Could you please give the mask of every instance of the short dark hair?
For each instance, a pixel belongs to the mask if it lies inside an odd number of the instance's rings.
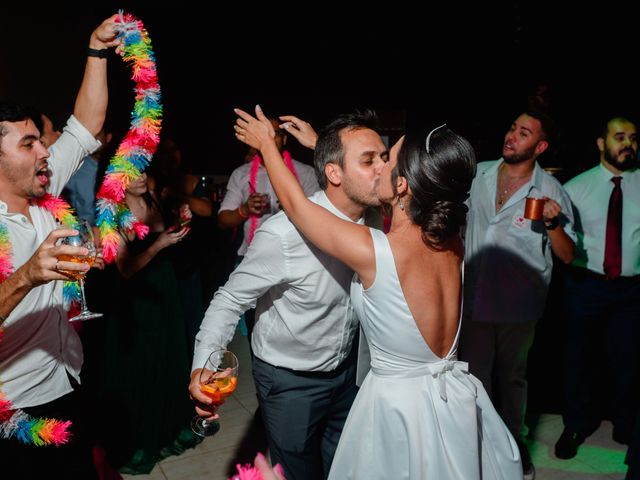
[[[599,133],[598,138],[606,139],[608,134],[609,128],[610,123],[617,120],[634,125],[637,129],[637,123],[629,117],[620,115],[616,115],[609,118],[602,124]]]
[[[322,190],[326,189],[328,184],[325,173],[325,166],[329,163],[335,164],[343,168],[345,154],[342,142],[341,135],[344,130],[370,129],[376,131],[378,128],[378,117],[374,111],[368,109],[363,111],[357,111],[347,114],[341,114],[321,130],[318,137],[314,151],[314,163],[315,171],[318,183]]]
[[[43,114],[33,111],[31,118],[39,132],[41,136],[44,135],[44,123]]]
[[[33,119],[33,111],[27,107],[17,104],[0,101],[0,151],[3,137],[7,134],[8,131],[2,123],[5,122],[9,122],[13,123],[29,119]]]
[[[525,114],[539,121],[541,125],[541,127],[544,137],[543,139],[547,141],[549,144],[553,144],[557,138],[558,132],[556,123],[551,116],[541,110],[535,109],[530,109],[525,112]]]
[[[476,172],[476,158],[474,150],[468,141],[445,126],[432,130],[417,126],[407,130],[398,158],[398,162],[392,176],[393,186],[398,175],[405,177],[414,196],[408,206],[408,215],[413,222],[421,227],[423,240],[431,248],[440,248],[445,241],[459,234],[466,222],[467,207],[464,203],[468,197],[472,182]],[[429,152],[425,144],[429,137]]]

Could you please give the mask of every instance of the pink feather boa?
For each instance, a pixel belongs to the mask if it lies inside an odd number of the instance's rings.
[[[256,154],[252,160],[249,183],[251,192],[257,192],[257,176],[262,160],[259,154]],[[258,224],[259,215],[251,214],[251,220],[250,229],[247,242],[247,245],[250,245],[254,237]],[[298,180],[298,177],[291,155],[286,149],[282,153],[285,164]]]

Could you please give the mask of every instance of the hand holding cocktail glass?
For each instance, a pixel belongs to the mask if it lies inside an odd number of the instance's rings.
[[[85,254],[70,253],[71,249],[57,255],[56,269],[70,278],[79,282],[81,297],[81,312],[77,315],[69,319],[70,321],[85,320],[102,317],[103,313],[96,313],[92,312],[87,308],[84,290],[84,280],[87,270],[76,270],[68,264],[88,264],[90,268],[96,259],[97,253],[91,226],[86,220],[79,219],[74,228],[79,234],[63,237],[60,245],[66,245],[74,247],[81,247],[87,250]]]
[[[190,392],[193,399],[200,404],[195,408],[198,415],[193,418],[191,424],[192,429],[196,434],[204,437],[216,433],[220,425],[215,421],[218,417],[216,410],[235,390],[237,384],[238,370],[238,359],[233,353],[227,350],[216,350],[209,355],[202,369],[196,370],[192,373],[192,380],[190,386]]]

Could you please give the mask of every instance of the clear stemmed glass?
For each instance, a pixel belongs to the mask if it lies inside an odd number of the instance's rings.
[[[67,245],[84,247],[90,252],[85,256],[59,255],[57,258],[62,261],[68,261],[76,263],[87,263],[91,266],[95,261],[97,253],[92,230],[90,223],[86,220],[79,218],[77,224],[74,228],[78,231],[78,235],[63,238],[61,243]],[[85,296],[84,283],[84,279],[86,272],[77,271],[61,270],[66,275],[79,282],[81,297],[81,312],[68,320],[73,321],[85,320],[102,317],[103,313],[96,313],[92,312],[87,308]]]
[[[237,384],[238,370],[239,363],[237,357],[231,352],[227,350],[216,350],[211,353],[207,359],[200,373],[199,380],[201,391],[213,400],[213,405],[217,407],[224,403],[227,397],[231,395],[235,390]],[[219,425],[217,421],[208,421],[196,415],[192,420],[191,425],[193,432],[202,437],[213,435],[218,431]]]

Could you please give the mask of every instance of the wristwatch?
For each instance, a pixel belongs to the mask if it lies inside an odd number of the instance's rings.
[[[544,226],[546,230],[553,230],[559,226],[559,221],[557,217],[555,217],[547,221],[544,222]]]
[[[87,50],[87,56],[94,57],[103,58],[107,58],[109,50],[108,48],[102,49],[95,49],[88,47]]]

